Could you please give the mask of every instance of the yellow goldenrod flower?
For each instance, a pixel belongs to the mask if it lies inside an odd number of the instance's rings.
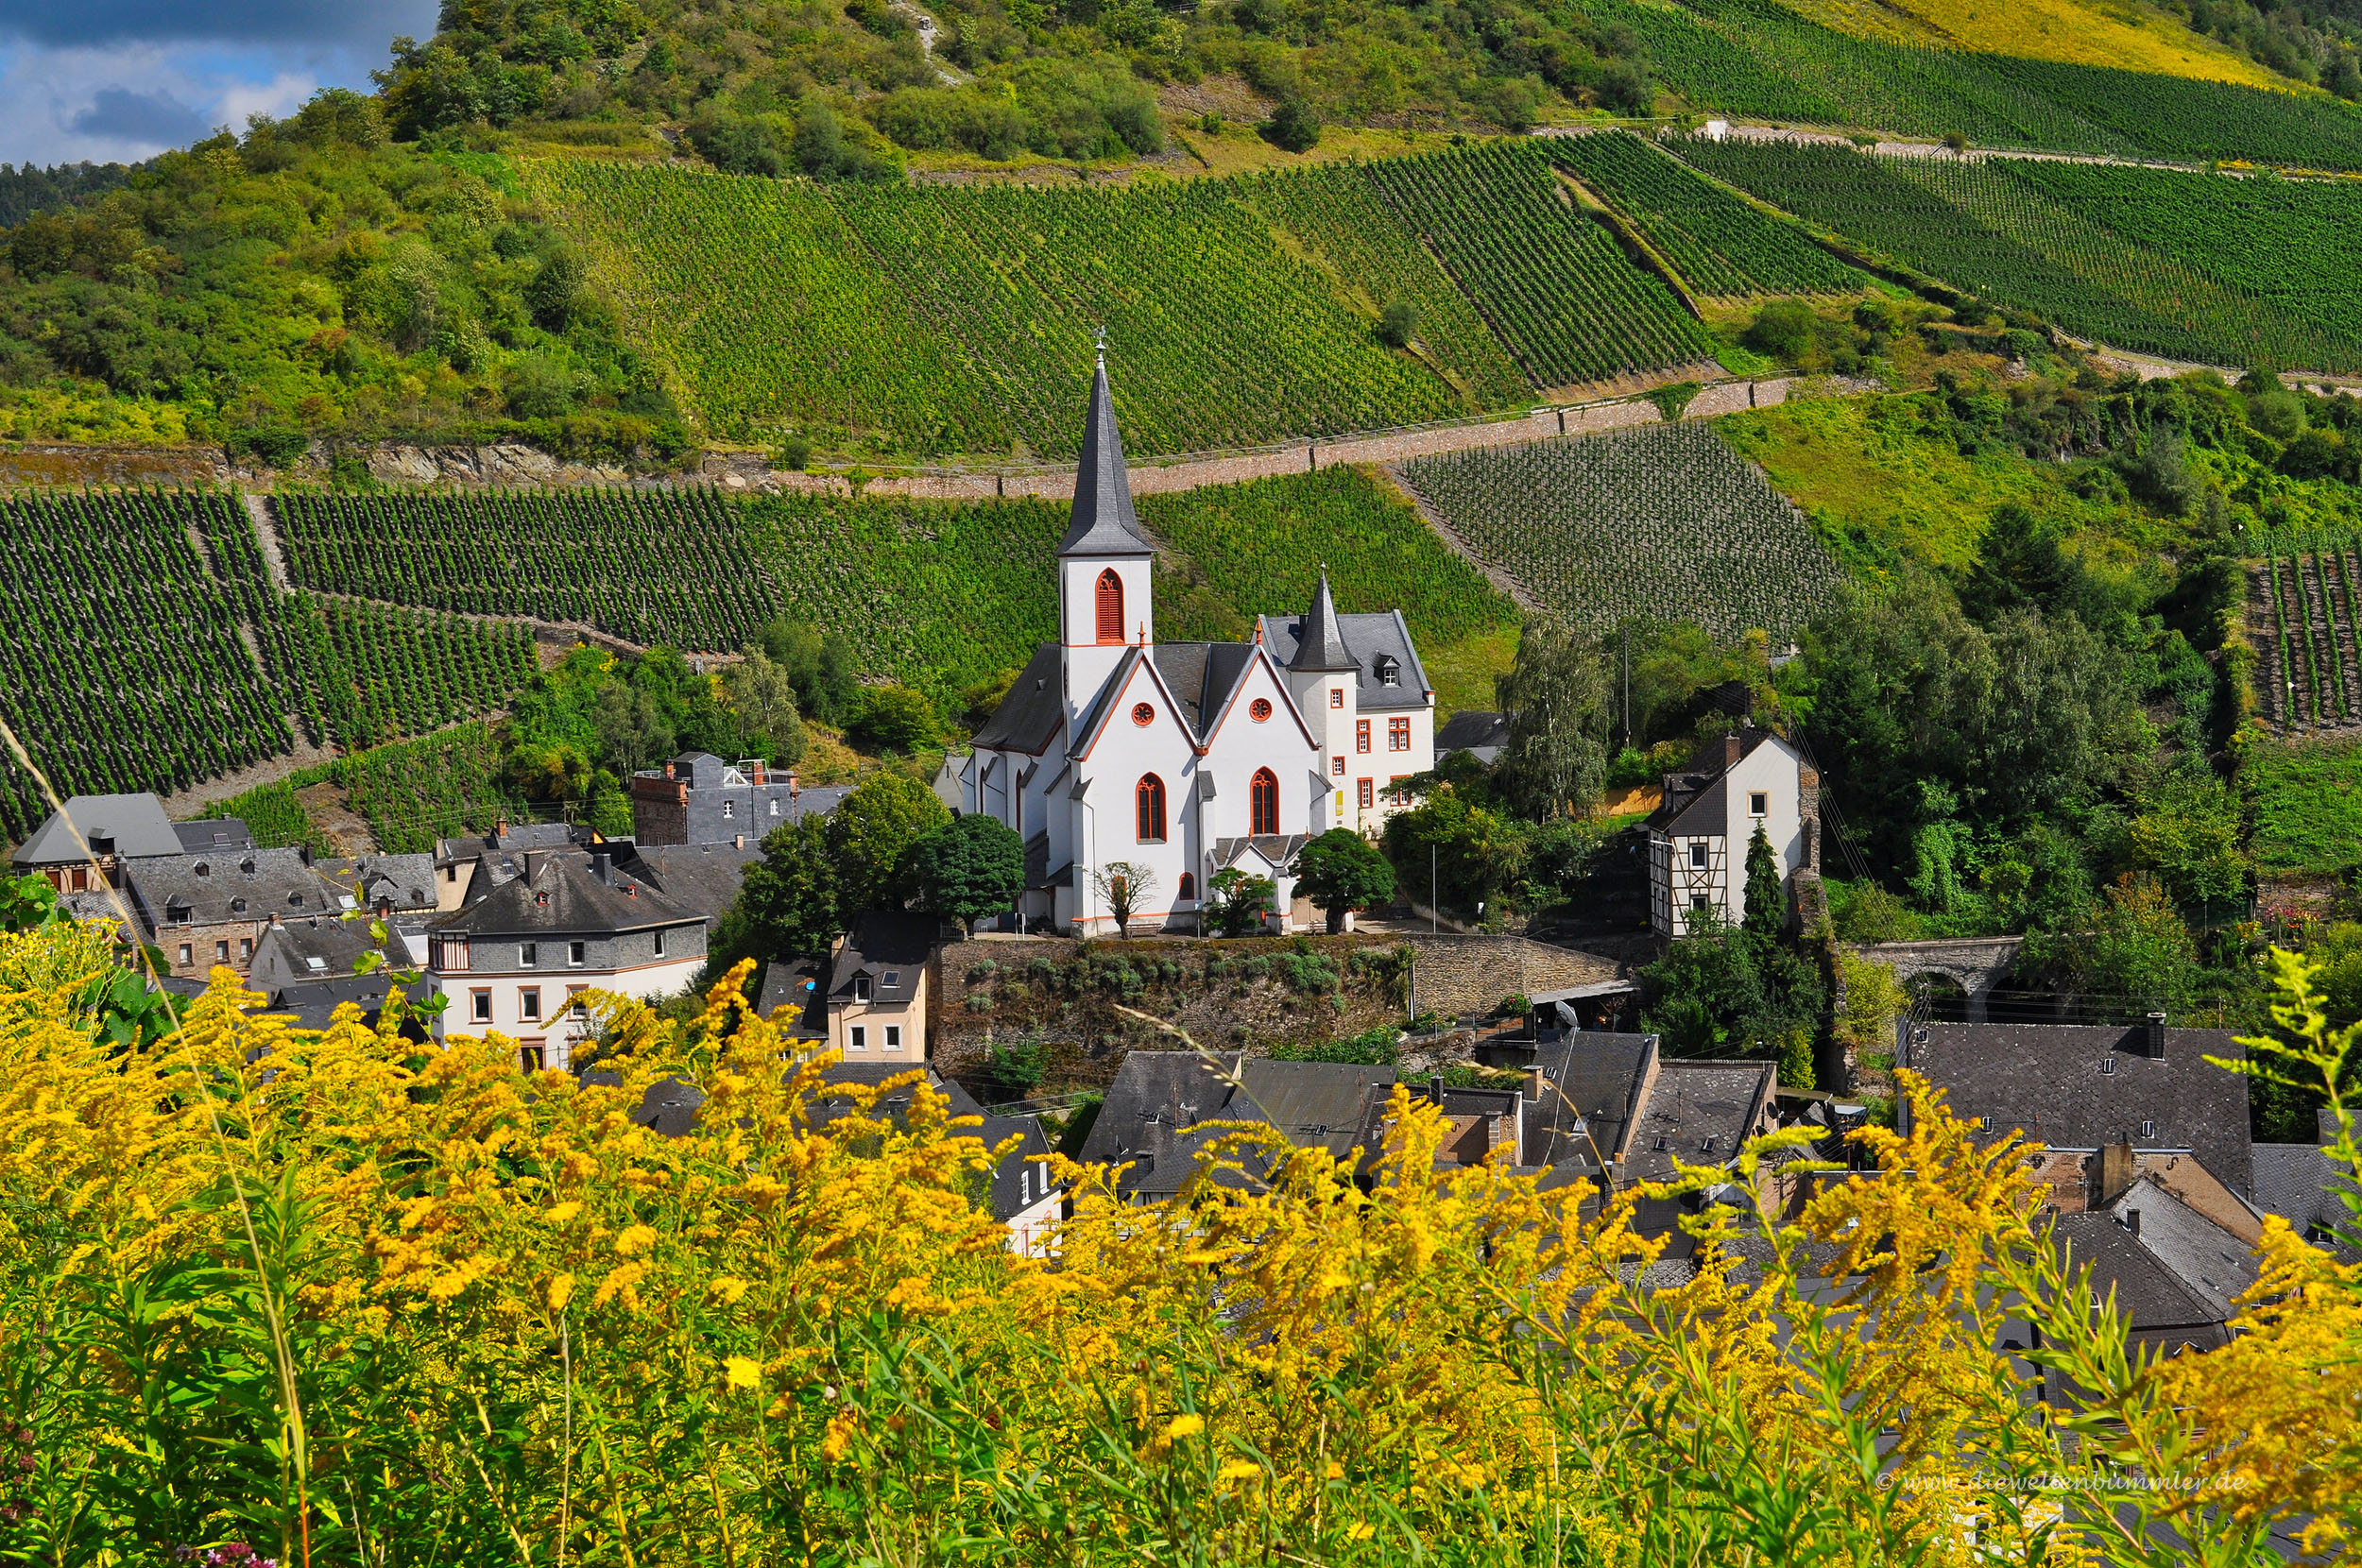
[[[735,1389],[751,1389],[761,1387],[761,1364],[756,1360],[743,1356],[730,1356],[725,1362],[727,1386]]]
[[[1163,1433],[1164,1440],[1168,1442],[1177,1441],[1201,1433],[1206,1425],[1201,1416],[1193,1412],[1186,1412],[1173,1418],[1166,1426]]]

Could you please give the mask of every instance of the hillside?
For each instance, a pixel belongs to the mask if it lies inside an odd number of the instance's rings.
[[[2295,50],[2276,54],[2286,73],[2261,62],[2255,51],[2269,53],[2276,30],[2265,26],[2251,43],[2244,29],[2224,29],[2236,43],[2191,29],[2186,17],[2156,6],[2104,4],[2097,0],[2020,0],[1999,7],[1983,0],[1789,0],[1796,11],[1859,37],[1908,44],[2050,60],[2255,87],[2287,89],[2323,77],[2322,63],[2307,50],[2302,73]],[[2335,77],[2336,55],[2331,55],[2326,76]]]

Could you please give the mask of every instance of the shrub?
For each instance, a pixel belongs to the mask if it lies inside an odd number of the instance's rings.
[[[1392,348],[1400,349],[1407,347],[1416,330],[1418,318],[1416,307],[1408,300],[1397,298],[1389,302],[1382,310],[1376,332],[1379,340]]]
[[[1282,100],[1261,128],[1265,137],[1275,145],[1288,151],[1302,153],[1310,150],[1320,141],[1322,123],[1319,114],[1309,102],[1300,97],[1291,97]]]

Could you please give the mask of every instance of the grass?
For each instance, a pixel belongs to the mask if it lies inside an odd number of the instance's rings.
[[[2178,539],[2181,525],[2163,523],[2129,505],[2083,499],[2071,491],[2065,472],[2008,452],[1963,457],[1948,435],[1922,430],[1916,398],[1875,397],[1805,401],[1723,417],[1713,427],[1737,452],[1759,464],[1773,485],[1814,520],[1824,540],[1859,575],[1876,575],[1881,562],[1896,553],[1951,569],[1973,562],[1987,517],[2003,503],[2015,502],[2086,541],[2086,550],[2121,558]]]
[[[1220,132],[1208,132],[1168,114],[1169,135],[1203,163],[1205,176],[1224,177],[1442,150],[1456,144],[1449,133],[1408,129],[1331,126],[1324,128],[1320,141],[1304,154],[1292,153],[1264,139],[1254,124],[1226,118]]]
[[[2336,875],[2362,860],[2362,741],[2268,741],[2254,748],[2242,774],[2254,804],[2253,848],[2259,870],[2266,876],[2300,877]]]
[[[2178,21],[2150,9],[2107,0],[1790,0],[1794,9],[1840,31],[1889,42],[2077,63],[2293,92],[2295,85],[2217,42],[2196,35]]]

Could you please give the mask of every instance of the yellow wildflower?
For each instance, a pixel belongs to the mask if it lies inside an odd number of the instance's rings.
[[[573,1286],[573,1275],[562,1272],[553,1276],[546,1284],[545,1292],[549,1307],[554,1311],[563,1310],[571,1299]]]
[[[629,1256],[653,1245],[657,1239],[657,1232],[651,1227],[642,1224],[628,1227],[619,1233],[612,1243],[613,1251],[619,1255]]]
[[[732,1356],[726,1359],[725,1366],[727,1387],[735,1389],[752,1389],[761,1387],[761,1365],[756,1360],[743,1356]]]
[[[1205,1423],[1201,1416],[1193,1412],[1177,1415],[1165,1427],[1163,1437],[1167,1442],[1176,1441],[1196,1435],[1204,1430]]]
[[[821,1445],[822,1455],[831,1463],[841,1460],[858,1425],[858,1415],[850,1406],[838,1411],[829,1422]]]

